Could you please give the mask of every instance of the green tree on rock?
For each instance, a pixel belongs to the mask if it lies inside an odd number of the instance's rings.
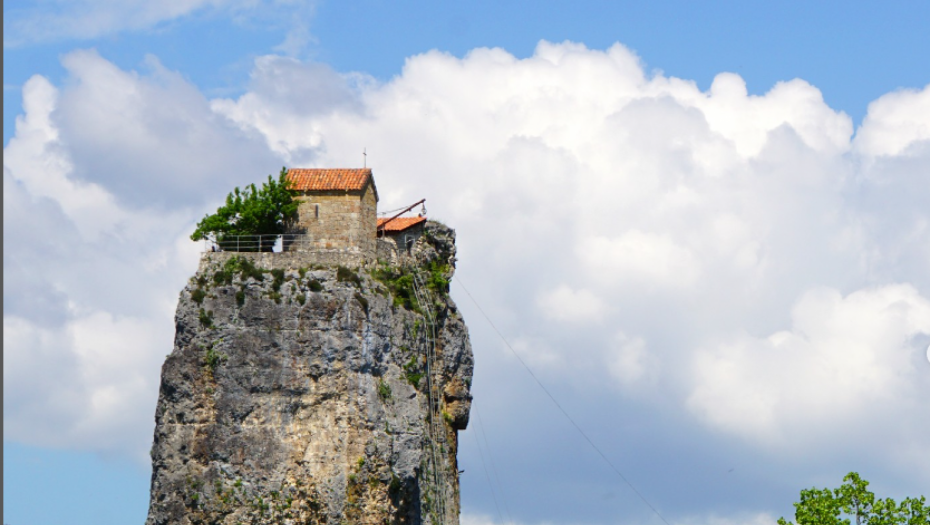
[[[241,190],[237,187],[227,197],[225,203],[213,214],[205,216],[197,225],[190,239],[197,241],[214,236],[219,244],[226,249],[234,249],[238,243],[238,251],[271,251],[274,241],[274,235],[285,233],[288,222],[296,218],[298,203],[292,199],[297,192],[290,189],[289,182],[286,178],[287,168],[282,168],[277,181],[270,174],[267,181],[259,190],[254,183]],[[240,242],[235,243],[234,236],[253,236],[256,235],[269,235],[259,243],[256,238],[239,238]]]
[[[869,483],[861,478],[858,473],[852,472],[844,477],[844,484],[835,490],[813,488],[801,491],[800,502],[794,504],[796,510],[795,517],[797,525],[885,525],[930,525],[930,505],[926,505],[926,497],[908,498],[898,504],[891,498],[877,499],[873,493],[867,490]],[[783,518],[779,518],[778,525],[795,525]]]

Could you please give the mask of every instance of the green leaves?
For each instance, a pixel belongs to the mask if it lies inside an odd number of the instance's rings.
[[[795,518],[798,525],[930,525],[930,509],[924,497],[906,499],[899,505],[892,499],[876,499],[875,495],[867,489],[869,483],[860,477],[858,473],[852,472],[844,477],[844,484],[835,490],[814,488],[802,490],[800,502],[794,504],[796,511]],[[794,525],[780,517],[778,525]]]
[[[289,182],[286,178],[287,169],[283,166],[277,180],[269,175],[266,183],[259,190],[254,183],[241,190],[237,187],[227,197],[224,205],[217,209],[216,213],[206,216],[200,221],[190,238],[195,241],[202,240],[211,234],[221,237],[225,235],[271,235],[284,233],[288,221],[296,218],[298,203],[292,199],[296,192],[289,188]]]
[[[909,498],[904,500],[899,507],[902,519],[907,520],[898,522],[909,525],[925,525],[930,523],[930,503],[928,505],[925,497],[918,498]]]

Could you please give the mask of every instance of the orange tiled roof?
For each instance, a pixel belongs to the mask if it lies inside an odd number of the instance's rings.
[[[372,178],[372,170],[367,168],[361,169],[320,169],[290,168],[287,173],[287,178],[291,183],[291,188],[300,191],[361,191]]]
[[[380,230],[386,222],[388,223],[382,228],[386,232],[399,232],[426,221],[426,217],[399,217],[388,222],[389,218],[390,217],[378,218],[377,225]]]

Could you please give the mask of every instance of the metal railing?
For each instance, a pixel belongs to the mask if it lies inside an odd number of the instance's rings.
[[[296,251],[309,248],[311,239],[308,234],[271,234],[269,235],[217,235],[204,239],[204,252],[277,252]]]

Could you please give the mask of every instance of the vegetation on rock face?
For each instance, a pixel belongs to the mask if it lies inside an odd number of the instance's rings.
[[[191,292],[191,298],[195,303],[201,304],[206,296],[206,292],[202,288],[198,287]]]
[[[421,370],[416,356],[412,356],[409,362],[403,365],[405,377],[410,384],[415,388],[419,388],[420,381],[424,375]]]
[[[371,275],[387,287],[393,298],[394,305],[412,311],[421,313],[417,303],[414,285],[414,276],[411,270],[405,267],[383,264],[378,268],[372,271]],[[446,277],[450,272],[451,268],[449,264],[443,263],[437,260],[432,260],[421,267],[421,275],[427,289],[440,298],[448,294],[450,280]]]
[[[350,269],[343,266],[338,266],[336,276],[338,281],[343,282],[348,282],[355,285],[357,287],[361,287],[361,280],[358,274],[354,271]]]
[[[393,396],[392,391],[390,385],[383,380],[384,379],[379,379],[377,388],[379,397],[385,402],[391,400]]]
[[[834,490],[813,488],[801,491],[800,502],[794,504],[796,509],[795,516],[797,525],[849,525],[852,521],[858,525],[926,525],[930,522],[930,505],[926,505],[926,497],[907,498],[898,505],[892,498],[880,499],[867,489],[869,483],[861,478],[858,473],[852,472],[844,477],[844,484]],[[783,518],[779,518],[778,525],[795,525]]]
[[[205,311],[204,308],[200,308],[199,313],[199,321],[202,328],[208,329],[213,327],[213,311]]]
[[[276,292],[280,292],[281,287],[285,279],[284,270],[280,269],[273,269],[269,271],[273,276],[272,289]]]
[[[209,369],[211,373],[215,371],[220,362],[224,361],[229,357],[224,354],[216,351],[213,344],[212,344],[205,348],[204,363],[205,367]]]
[[[381,267],[372,271],[371,275],[386,286],[392,295],[394,306],[400,306],[408,310],[416,311],[416,299],[413,284],[413,276],[403,268],[382,263]]]
[[[275,235],[284,233],[288,222],[296,217],[298,203],[292,199],[297,192],[290,189],[286,177],[287,169],[283,167],[276,181],[270,174],[260,189],[253,183],[242,190],[237,187],[227,196],[225,204],[217,209],[215,213],[204,217],[198,224],[190,239],[197,241],[202,240],[213,234],[221,241],[224,236],[249,235]],[[269,238],[269,242],[254,245],[251,251],[271,251],[273,244],[273,238]]]
[[[213,280],[215,284],[232,284],[233,278],[237,272],[243,282],[251,278],[261,282],[264,278],[265,271],[255,266],[253,262],[247,258],[237,256],[227,260],[222,268],[216,271],[213,276]],[[281,278],[283,283],[283,272]],[[277,275],[273,275],[277,279]]]
[[[449,264],[440,262],[439,260],[431,260],[426,266],[427,275],[426,285],[430,290],[439,295],[443,296],[449,293],[450,278],[445,277],[451,273],[451,268]]]

